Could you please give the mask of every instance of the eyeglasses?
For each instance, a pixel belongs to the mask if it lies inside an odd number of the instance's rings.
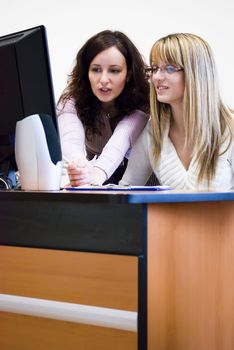
[[[145,70],[147,75],[151,75],[155,74],[159,71],[169,74],[169,75],[179,71],[183,71],[183,68],[181,67],[170,65],[164,65],[160,67],[158,66],[154,66],[146,68],[146,70]]]

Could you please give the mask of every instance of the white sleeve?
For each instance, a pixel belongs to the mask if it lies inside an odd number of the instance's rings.
[[[124,157],[128,158],[132,147],[135,142],[145,126],[148,120],[148,116],[144,112],[137,110],[132,114],[122,119],[118,124],[114,130],[113,134],[108,141],[103,149],[102,153],[96,161],[95,166],[101,168],[107,175],[107,179],[111,176],[124,159]]]
[[[78,117],[74,106],[71,101],[68,101],[62,109],[58,111],[58,124],[60,136],[61,143],[62,153],[65,157],[71,161],[86,157],[85,144],[85,133],[84,128],[82,123]]]
[[[69,101],[63,106],[59,105],[57,109],[58,123],[62,153],[64,158],[62,164],[62,170],[61,187],[63,187],[69,183],[69,179],[66,167],[67,161],[64,160],[66,159],[69,161],[77,160],[81,158],[86,158],[85,143],[85,133],[83,125],[77,115],[74,105],[73,101]]]
[[[134,145],[132,149],[127,168],[122,178],[119,183],[121,185],[136,185],[134,186],[140,185],[144,186],[149,178],[153,171],[150,160],[150,121],[148,123],[143,131]]]

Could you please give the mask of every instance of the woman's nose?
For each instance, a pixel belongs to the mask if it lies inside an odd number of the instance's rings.
[[[159,70],[157,72],[152,75],[152,80],[155,81],[160,81],[165,79],[165,75],[163,71]]]
[[[154,75],[157,79],[161,79],[165,77],[165,70],[163,69],[158,69],[154,74]]]
[[[105,83],[107,83],[109,81],[109,77],[107,72],[102,72],[100,79],[100,82]]]

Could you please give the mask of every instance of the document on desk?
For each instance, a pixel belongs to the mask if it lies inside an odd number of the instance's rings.
[[[110,184],[106,184],[108,185],[96,186],[95,185],[87,186],[67,187],[63,189],[69,191],[160,191],[171,190],[173,189],[169,186],[163,186],[159,185],[155,186],[125,186]]]

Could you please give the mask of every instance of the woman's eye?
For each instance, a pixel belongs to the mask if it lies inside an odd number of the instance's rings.
[[[93,67],[92,66],[91,71],[97,73],[101,72],[101,69],[97,67]]]
[[[110,72],[116,74],[120,73],[120,70],[116,69],[111,69]]]
[[[153,66],[151,69],[152,73],[157,73],[157,72],[159,68],[158,66]]]
[[[171,65],[167,65],[165,68],[166,71],[168,71],[166,72],[170,74],[175,72],[177,70],[176,67],[175,67]]]

